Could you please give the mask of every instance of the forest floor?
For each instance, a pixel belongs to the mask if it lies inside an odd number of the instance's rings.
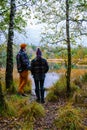
[[[48,102],[44,104],[43,105],[45,109],[46,113],[45,117],[41,118],[37,120],[36,121],[34,126],[34,130],[57,130],[57,129],[54,124],[54,121],[58,115],[57,113],[58,109],[60,106],[64,106],[65,104],[65,103],[64,99],[61,99],[61,100],[54,102]]]
[[[59,115],[57,115],[58,113],[57,112],[60,106],[64,106],[67,102],[64,98],[60,98],[57,102],[46,102],[43,104],[42,105],[45,109],[46,114],[44,114],[46,115],[42,118],[37,119],[34,123],[34,129],[32,130],[59,130],[57,129],[56,129],[54,123],[54,119]],[[22,119],[21,120],[18,116],[17,118],[13,117],[9,118],[8,116],[8,118],[0,116],[0,130],[31,130],[29,129],[23,129],[19,126],[21,125],[19,124]],[[78,78],[78,76],[83,74],[83,73],[87,72],[87,70],[80,70],[74,69],[76,70],[72,70],[72,75],[70,76],[75,77],[75,74]],[[33,95],[31,99],[30,98],[31,102],[35,101],[35,97]],[[87,126],[87,118],[85,118],[84,121],[83,121],[86,126]],[[16,81],[18,81],[18,78],[16,73],[15,76],[17,79]],[[62,69],[62,74],[63,72],[64,71],[65,73],[65,70],[63,70]],[[60,71],[57,72],[60,73]],[[82,109],[84,109],[83,107]],[[85,130],[87,130],[86,128]]]
[[[46,112],[44,117],[41,118],[41,117],[36,120],[34,124],[34,129],[32,130],[57,130],[55,127],[54,123],[54,119],[58,116],[57,113],[58,107],[66,105],[65,104],[65,103],[64,99],[61,99],[55,102],[46,102],[43,104],[41,105],[45,108],[45,112]],[[0,116],[0,130],[22,130],[22,128],[18,128],[17,125],[20,120],[21,120],[23,119],[16,118],[12,117],[14,118],[5,118]],[[35,99],[35,97],[33,97],[33,101],[31,98],[31,102],[33,102]],[[31,130],[29,129],[24,129],[27,130]]]
[[[45,109],[45,113],[46,112],[45,116],[41,118],[41,117],[37,119],[34,123],[34,127],[33,130],[59,130],[55,127],[54,123],[54,119],[57,119],[55,118],[59,115],[58,114],[57,112],[59,107],[62,106],[62,107],[66,104],[66,100],[64,98],[60,98],[58,101],[54,102],[46,102],[43,104],[42,104]],[[20,127],[17,126],[19,125],[18,122],[21,122],[19,121],[23,119],[16,118],[12,117],[14,118],[8,118],[0,117],[0,130],[31,130],[29,129],[23,129]],[[87,117],[84,121],[84,123],[87,127]],[[32,103],[35,99],[35,97],[32,97],[31,100]]]

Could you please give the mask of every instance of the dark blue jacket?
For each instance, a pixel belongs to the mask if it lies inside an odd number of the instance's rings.
[[[37,57],[31,61],[31,72],[34,78],[38,80],[46,78],[45,77],[45,73],[47,73],[49,69],[48,63],[47,63],[46,59],[45,59],[41,57]]]
[[[30,68],[30,63],[28,57],[26,53],[23,49],[20,49],[20,50],[16,57],[17,65],[17,69],[19,73],[23,72],[25,70],[29,70]]]

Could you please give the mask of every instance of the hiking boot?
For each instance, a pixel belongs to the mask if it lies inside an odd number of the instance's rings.
[[[23,93],[18,92],[17,95],[21,96],[25,96],[26,98],[27,95]]]
[[[36,99],[36,102],[40,103],[40,99]]]
[[[23,93],[21,95],[25,97],[27,97],[27,95]]]
[[[41,103],[45,103],[45,101],[43,100],[41,100]]]

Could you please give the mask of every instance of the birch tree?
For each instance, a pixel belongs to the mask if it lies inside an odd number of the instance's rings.
[[[78,1],[72,0],[58,0],[60,1],[53,0],[47,1],[49,0],[43,0],[40,4],[39,8],[37,8],[38,12],[36,16],[39,18],[38,23],[43,22],[44,30],[43,28],[42,34],[42,38],[41,42],[47,44],[58,45],[58,42],[61,45],[66,45],[67,51],[67,63],[66,78],[67,92],[68,96],[71,90],[70,84],[71,72],[71,63],[72,65],[71,58],[72,57],[71,50],[71,45],[76,45],[77,43],[77,39],[81,39],[83,35],[87,36],[87,31],[85,29],[87,28],[86,23],[86,19],[87,15],[84,14],[86,14],[86,10],[87,2],[84,0],[76,0]]]
[[[68,57],[67,70],[66,76],[67,84],[67,95],[68,97],[71,91],[70,83],[71,71],[71,49],[70,38],[69,25],[69,0],[66,0],[66,35],[67,49]]]
[[[10,14],[9,27],[8,34],[7,49],[7,53],[6,68],[6,75],[5,79],[6,83],[6,87],[7,89],[10,88],[13,82],[13,45],[14,31],[14,23],[15,13],[16,9],[15,0],[11,0],[10,3],[10,8],[11,6],[10,10]]]
[[[19,0],[15,1],[15,0],[10,0],[10,11],[8,12],[9,9],[9,6],[8,6],[9,5],[9,2],[7,0],[6,1],[2,1],[1,5],[2,5],[1,7],[2,7],[1,9],[1,13],[0,14],[1,15],[2,19],[1,19],[1,23],[0,26],[2,26],[3,23],[3,26],[4,26],[1,30],[2,32],[5,32],[4,34],[7,34],[8,38],[6,37],[7,40],[7,59],[6,59],[6,75],[5,75],[6,87],[8,89],[8,88],[11,88],[12,85],[13,83],[13,43],[14,43],[14,30],[16,30],[17,31],[18,30],[20,33],[22,29],[23,28],[25,27],[25,25],[26,25],[27,21],[24,20],[25,17],[25,15],[29,18],[30,15],[30,12],[31,11],[30,8],[32,4],[35,4],[35,2],[34,1],[29,1],[29,0],[21,0],[19,1]],[[4,13],[8,12],[8,15],[4,15]],[[8,33],[6,33],[7,28],[8,29]],[[5,4],[7,8],[5,9]],[[10,12],[10,17],[9,17],[9,12]],[[28,11],[28,14],[27,14],[27,11]],[[8,23],[9,23],[9,26],[8,26]],[[16,9],[18,9],[17,11]],[[17,14],[15,15],[15,13]],[[3,15],[5,16],[3,17]],[[6,19],[8,20],[6,21]],[[6,27],[5,29],[4,27]],[[3,8],[4,7],[4,9]],[[25,11],[23,12],[23,11]],[[16,6],[17,5],[17,6]],[[17,13],[16,13],[17,12]],[[25,12],[25,13],[24,13]]]

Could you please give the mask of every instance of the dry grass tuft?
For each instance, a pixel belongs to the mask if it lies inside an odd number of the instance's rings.
[[[14,88],[16,90],[17,90],[19,85],[19,73],[18,73],[16,68],[14,68],[13,73],[13,80],[14,84],[13,82]],[[0,75],[2,87],[3,92],[5,93],[6,90],[5,85],[5,69],[1,68],[0,69]],[[30,92],[31,90],[32,83],[30,78],[29,80],[28,78],[28,82],[25,88],[26,93],[27,92]],[[30,72],[29,73],[30,75]]]
[[[75,78],[74,77],[78,78],[80,76],[85,75],[83,74],[87,73],[87,69],[72,69],[71,74],[71,78]]]

